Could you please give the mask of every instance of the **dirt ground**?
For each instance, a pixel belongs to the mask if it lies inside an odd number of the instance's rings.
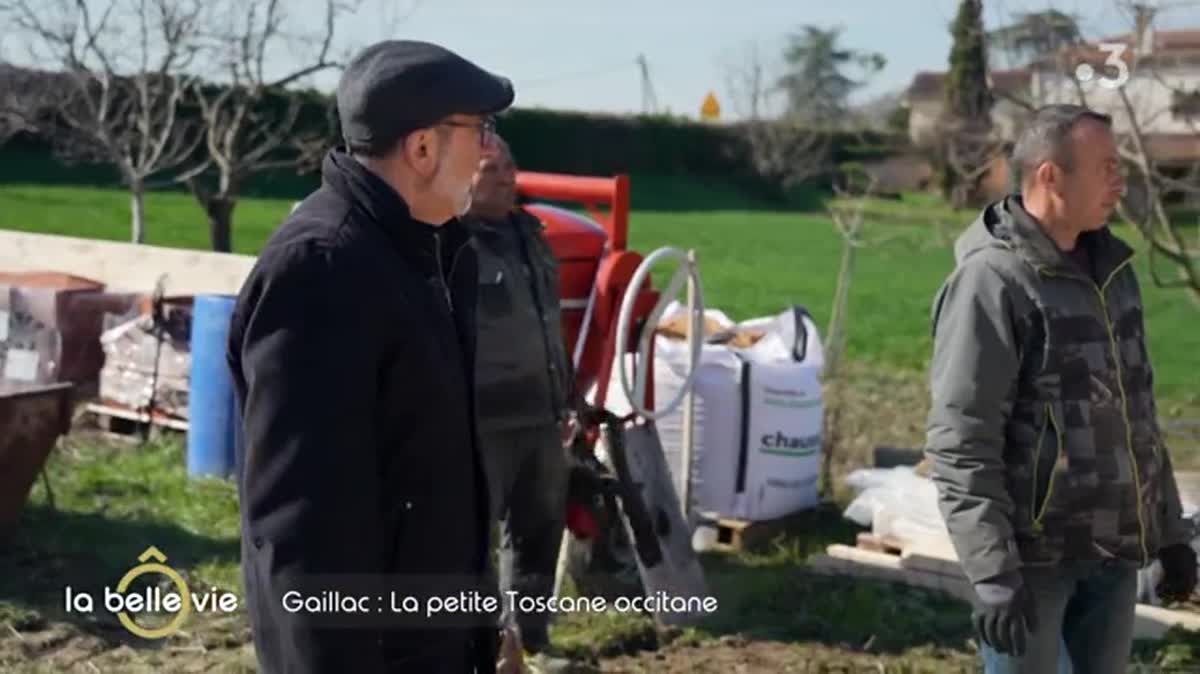
[[[159,647],[133,647],[120,643],[116,633],[112,641],[89,633],[67,623],[23,624],[20,629],[11,626],[0,639],[0,671],[31,674],[120,672],[132,674],[214,672],[256,672],[248,631],[234,626],[207,625],[203,640],[187,634],[170,638]],[[732,636],[704,642],[681,639],[656,650],[615,657],[576,666],[574,672],[648,674],[774,674],[786,672],[975,672],[975,660],[963,653],[930,650],[899,656],[873,655],[824,646],[768,641],[754,641]]]
[[[256,667],[249,629],[239,617],[192,622],[185,631],[154,643],[133,639],[116,620],[90,620],[85,624],[45,620],[37,616],[0,619],[0,672],[47,674],[52,672],[96,674],[100,673],[145,674],[164,672],[187,674],[198,672],[255,672]]]
[[[128,568],[133,555],[151,541],[197,572],[196,585],[206,590],[209,582],[233,588],[237,574],[237,506],[227,485],[196,485],[183,476],[180,450],[88,453],[61,447],[50,467],[59,509],[47,508],[41,491],[29,506],[21,545],[0,545],[0,673],[65,673],[255,672],[255,660],[245,616],[192,615],[182,632],[154,643],[132,637],[116,620],[99,611],[96,618],[64,614],[61,594],[65,579],[111,581]],[[979,669],[960,610],[941,606],[934,597],[906,589],[811,576],[800,571],[804,558],[832,541],[852,542],[853,530],[836,512],[831,520],[815,522],[761,555],[707,561],[706,576],[730,614],[704,636],[660,634],[643,622],[569,626],[560,642],[582,661],[574,672],[767,674],[781,672],[973,672]],[[869,367],[854,367],[846,407],[850,412],[838,420],[834,475],[871,462],[873,447],[917,447],[922,436],[926,394],[920,374],[900,375]],[[1161,665],[1200,663],[1200,635],[1147,649],[1138,660],[1157,663],[1147,671],[1165,671]]]
[[[678,642],[654,652],[644,652],[636,656],[624,656],[602,661],[600,672],[639,674],[731,674],[873,672],[971,672],[977,669],[976,660],[963,653],[930,651],[901,656],[879,656],[823,646],[770,641],[751,641],[734,637],[726,637],[717,641],[696,643]]]

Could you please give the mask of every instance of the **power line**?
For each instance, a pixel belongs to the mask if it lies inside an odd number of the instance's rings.
[[[616,64],[559,74],[527,80],[521,80],[519,84],[520,88],[525,89],[531,87],[573,79],[607,74],[635,66],[637,61],[627,60]]]

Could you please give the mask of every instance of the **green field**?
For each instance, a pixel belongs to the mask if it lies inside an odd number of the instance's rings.
[[[774,211],[714,184],[691,185],[677,181],[651,178],[634,182],[634,212],[631,217],[631,246],[645,253],[662,245],[691,246],[698,252],[707,304],[740,319],[779,312],[792,304],[807,305],[821,326],[828,320],[842,242],[830,219],[822,212],[799,213]],[[902,201],[872,201],[851,295],[849,356],[854,359],[911,371],[923,369],[929,352],[929,309],[934,292],[952,265],[951,238],[974,217],[972,212],[954,213],[925,195],[910,195]],[[129,238],[128,199],[124,193],[90,188],[0,185],[0,228],[119,240]],[[1138,261],[1145,289],[1150,347],[1156,363],[1159,395],[1176,403],[1200,403],[1193,379],[1200,364],[1200,332],[1194,328],[1200,312],[1180,290],[1155,288],[1148,274],[1145,254]],[[148,244],[205,249],[208,230],[194,201],[184,193],[153,193],[147,198]],[[289,210],[291,201],[246,199],[237,207],[234,240],[236,252],[254,254]],[[1128,228],[1117,228],[1122,236],[1140,248],[1141,240]]]
[[[149,543],[162,548],[194,587],[240,589],[236,492],[228,481],[188,481],[178,438],[145,446],[112,446],[84,435],[67,439],[51,459],[47,484],[37,484],[15,541],[0,550],[0,669],[7,671],[251,671],[253,655],[244,618],[192,619],[185,632],[152,646],[130,637],[115,620],[63,614],[62,585],[96,586],[115,582]],[[722,608],[714,619],[694,630],[663,630],[641,615],[566,616],[553,630],[557,648],[608,671],[768,672],[789,671],[972,671],[975,661],[964,607],[931,594],[867,581],[833,580],[805,572],[804,559],[831,542],[852,542],[855,530],[836,513],[823,512],[756,553],[704,555],[706,577]],[[922,372],[929,351],[928,312],[933,294],[952,264],[950,242],[974,214],[952,212],[928,196],[910,195],[899,201],[872,201],[851,295],[849,348],[851,389],[846,417],[840,421],[838,471],[864,463],[874,445],[920,446],[927,395]],[[828,319],[842,243],[829,217],[820,212],[780,212],[713,183],[699,186],[663,178],[635,179],[631,245],[644,253],[664,244],[697,249],[707,303],[739,319],[776,313],[795,303],[807,306],[822,327]],[[128,237],[127,195],[100,189],[0,184],[0,228],[122,240]],[[1200,398],[1192,381],[1200,355],[1197,308],[1180,292],[1152,287],[1142,258],[1148,326],[1164,416],[1175,420],[1200,418]],[[148,198],[148,243],[204,249],[208,237],[198,209],[186,194],[164,192]],[[246,200],[239,205],[234,240],[237,251],[253,254],[291,207],[288,200]],[[1180,635],[1163,644],[1138,646],[1137,661],[1161,665],[1200,662],[1193,638]],[[1196,465],[1200,452],[1172,443],[1185,464]],[[1134,233],[1121,229],[1124,238],[1140,246]],[[644,648],[659,648],[658,655],[636,654]]]

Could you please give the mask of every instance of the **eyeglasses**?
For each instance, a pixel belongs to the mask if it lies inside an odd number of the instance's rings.
[[[489,140],[495,132],[496,128],[496,122],[495,117],[484,117],[480,122],[469,122],[443,121],[438,125],[442,126],[478,129],[480,145],[486,148]]]

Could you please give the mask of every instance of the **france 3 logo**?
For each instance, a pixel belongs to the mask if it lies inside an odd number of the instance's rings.
[[[1129,46],[1124,43],[1101,43],[1097,45],[1099,50],[1107,54],[1103,68],[1099,71],[1091,64],[1086,62],[1078,64],[1075,69],[1074,74],[1077,80],[1083,83],[1087,83],[1095,80],[1098,85],[1107,89],[1117,89],[1125,85],[1130,79],[1130,66],[1123,57]]]

